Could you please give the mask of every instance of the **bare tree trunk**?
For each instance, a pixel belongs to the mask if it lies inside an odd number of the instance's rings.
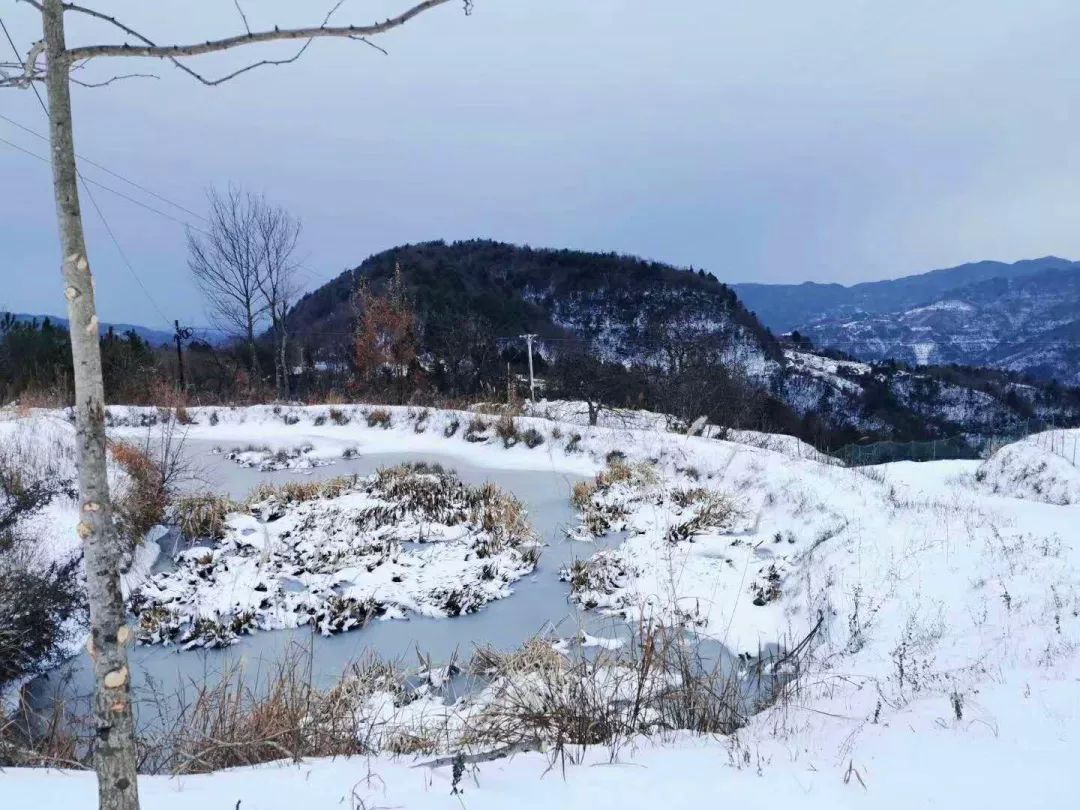
[[[248,324],[246,328],[246,341],[249,352],[250,367],[253,385],[259,385],[261,380],[254,330],[254,324],[249,311],[249,316]]]
[[[53,175],[74,368],[80,515],[78,531],[83,543],[91,626],[90,647],[95,677],[95,758],[101,810],[135,810],[139,807],[126,646],[128,634],[119,573],[119,550],[113,525],[107,477],[103,387],[98,322],[95,306],[93,282],[86,251],[78,193],[69,85],[70,66],[66,52],[62,0],[44,0],[43,24],[48,62],[47,81]]]
[[[282,399],[289,399],[291,393],[290,386],[290,373],[288,362],[287,342],[288,336],[284,318],[279,319],[278,330],[279,328],[278,344],[279,360],[282,374],[280,394]]]

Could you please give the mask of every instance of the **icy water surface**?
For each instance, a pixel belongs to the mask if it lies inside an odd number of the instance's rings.
[[[261,482],[324,479],[345,474],[368,475],[380,467],[413,461],[437,462],[455,471],[464,482],[473,485],[491,481],[514,494],[527,506],[530,521],[546,544],[534,573],[514,584],[512,596],[492,602],[475,614],[439,619],[416,616],[403,620],[376,620],[364,628],[329,637],[313,634],[310,628],[258,632],[223,650],[185,650],[157,645],[135,645],[130,649],[132,684],[144,702],[154,693],[172,695],[179,689],[216,683],[223,672],[242,665],[247,682],[255,684],[289,654],[297,654],[298,646],[309,651],[310,677],[324,687],[335,683],[353,662],[371,654],[415,666],[418,651],[436,663],[447,663],[456,653],[467,661],[476,646],[489,644],[502,649],[513,649],[537,634],[569,637],[582,630],[601,636],[628,635],[628,628],[619,621],[577,609],[568,599],[569,585],[558,580],[558,570],[576,557],[587,557],[600,548],[622,542],[618,535],[592,544],[567,539],[566,530],[576,519],[569,500],[572,487],[581,477],[551,470],[508,470],[483,468],[440,454],[374,454],[336,461],[333,465],[302,471],[263,472],[240,466],[213,451],[215,443],[191,441],[186,447],[190,457],[200,465],[211,488],[241,499]],[[88,657],[83,653],[51,673],[36,680],[30,688],[31,703],[43,708],[59,695],[88,695],[93,687]]]

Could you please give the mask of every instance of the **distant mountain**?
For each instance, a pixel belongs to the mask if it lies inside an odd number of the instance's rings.
[[[670,366],[663,344],[703,335],[720,336],[750,383],[765,394],[755,424],[802,436],[828,448],[877,437],[908,441],[966,434],[983,436],[1022,431],[1035,422],[1070,424],[1080,421],[1080,392],[1031,383],[1015,373],[981,369],[930,368],[914,370],[897,363],[868,364],[827,357],[776,339],[727,286],[707,274],[622,255],[533,248],[473,239],[456,243],[430,242],[399,247],[374,255],[301,299],[289,315],[289,332],[308,358],[335,368],[348,367],[355,316],[351,298],[359,283],[382,289],[398,268],[415,306],[424,338],[423,350],[429,359],[470,357],[478,340],[520,347],[519,334],[538,333],[542,352],[549,358],[567,346],[588,346],[594,353],[625,363]],[[930,279],[904,280],[911,298],[974,283],[999,284],[992,274],[1007,266],[985,263],[932,274]],[[830,294],[848,289],[834,285],[804,285]],[[1024,265],[1017,277],[1039,279],[1038,270]],[[713,416],[720,422],[731,417],[719,403]],[[864,302],[879,295],[861,292]]]
[[[626,361],[661,362],[668,342],[702,335],[725,342],[742,363],[760,369],[782,362],[782,353],[771,333],[742,306],[734,292],[711,275],[625,255],[567,250],[541,249],[483,240],[448,243],[440,241],[401,246],[375,255],[300,300],[289,315],[290,332],[318,352],[349,334],[354,316],[350,298],[361,280],[377,289],[384,286],[399,266],[421,322],[426,351],[436,355],[455,351],[463,333],[519,344],[518,336],[527,332],[539,334],[542,344],[557,348],[573,341],[609,358]]]
[[[101,323],[98,328],[101,335],[106,335],[110,328],[118,335],[122,335],[126,332],[133,331],[143,340],[153,346],[172,344],[174,332],[125,323]],[[224,331],[208,327],[194,327],[194,337],[214,345],[220,345],[228,341],[229,337]],[[16,320],[22,322],[29,322],[34,321],[40,323],[46,319],[57,325],[68,328],[68,319],[51,315],[19,313],[13,313]],[[0,310],[0,315],[6,314]]]
[[[1076,385],[1080,383],[1080,263],[1054,256],[1008,264],[986,261],[899,279],[846,286],[809,283],[797,285],[733,284],[733,288],[766,325],[779,332],[799,331],[819,346],[834,347],[863,360],[895,359],[914,364],[956,364],[1001,368]]]

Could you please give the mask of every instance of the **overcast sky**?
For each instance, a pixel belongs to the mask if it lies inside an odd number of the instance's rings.
[[[97,79],[114,72],[157,71],[161,77],[74,91],[77,151],[199,213],[207,186],[235,183],[264,192],[303,219],[306,281],[311,288],[380,250],[409,241],[485,237],[540,246],[611,250],[709,269],[724,281],[859,281],[902,275],[983,258],[1010,260],[1052,254],[1080,258],[1080,73],[1075,56],[1080,10],[1077,0],[667,0],[477,0],[471,18],[453,1],[379,40],[389,57],[355,41],[320,41],[295,65],[258,70],[217,89],[205,88],[162,64],[126,59],[91,69]],[[138,288],[85,196],[83,201],[102,319],[161,326],[163,318],[205,324],[204,307],[187,274],[184,227],[100,189],[94,194],[150,296]],[[0,309],[62,313],[59,257],[48,166],[0,142]],[[227,0],[85,0],[161,41],[200,40],[237,32],[241,20]],[[246,0],[252,28],[318,22],[324,12],[316,1]],[[43,133],[44,115],[30,92],[0,89],[0,113]],[[40,36],[40,23],[28,5],[0,0],[0,14],[22,50]],[[348,0],[335,20],[363,24],[410,3]],[[69,44],[119,41],[111,29],[69,16]],[[85,174],[194,224],[198,221],[84,164]],[[0,120],[0,137],[45,156],[46,144]],[[235,57],[204,57],[208,73],[238,63]]]

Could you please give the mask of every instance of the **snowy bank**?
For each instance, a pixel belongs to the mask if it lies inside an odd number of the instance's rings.
[[[982,486],[994,493],[1053,504],[1080,504],[1080,467],[1076,466],[1080,458],[1080,430],[1054,430],[1033,435],[998,449],[979,469],[975,476]]]

